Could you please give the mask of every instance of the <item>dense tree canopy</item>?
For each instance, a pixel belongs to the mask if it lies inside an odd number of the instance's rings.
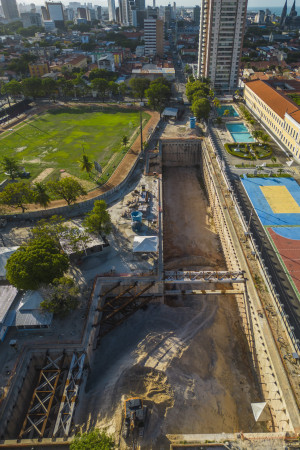
[[[66,277],[62,277],[53,280],[52,284],[48,287],[44,296],[44,300],[41,304],[42,309],[51,312],[60,316],[64,316],[70,311],[76,308],[78,304],[79,296],[79,288],[75,284],[73,279]]]
[[[198,121],[199,120],[207,120],[209,116],[210,109],[211,109],[209,100],[205,98],[201,98],[193,102],[193,103],[191,107],[192,110]]]
[[[46,183],[51,193],[60,198],[65,200],[69,206],[76,201],[79,197],[86,194],[86,191],[82,185],[75,179],[71,177],[67,177],[57,181],[53,181]]]
[[[150,80],[146,78],[132,78],[130,81],[130,86],[132,90],[133,94],[133,96],[140,99],[140,101],[143,101],[143,99],[145,96],[145,91],[149,88],[150,84]]]
[[[107,210],[107,206],[105,200],[96,200],[94,203],[94,207],[92,211],[87,214],[83,222],[83,225],[88,232],[91,233],[104,234],[108,234],[111,230],[111,220],[109,212]]]
[[[149,88],[145,92],[146,97],[148,101],[149,106],[153,109],[157,111],[161,114],[164,109],[167,105],[171,97],[171,89],[168,81],[162,78],[158,78],[158,79],[151,82]]]
[[[6,275],[7,279],[11,284],[19,289],[30,290],[34,290],[38,288],[43,284],[50,284],[56,278],[62,277],[69,267],[69,262],[68,257],[59,250],[55,242],[50,238],[31,239],[27,244],[22,246],[15,252],[9,258],[6,265]]]
[[[23,213],[27,209],[25,205],[34,201],[34,193],[29,183],[23,181],[7,184],[0,194],[0,204],[10,206],[16,208],[21,208]]]

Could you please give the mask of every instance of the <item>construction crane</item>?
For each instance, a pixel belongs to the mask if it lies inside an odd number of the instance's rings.
[[[139,438],[143,438],[144,434],[145,423],[147,414],[147,407],[143,404],[143,400],[139,398],[131,398],[124,401],[124,414],[123,431],[123,435],[124,439],[131,438],[132,440],[132,449],[135,450],[137,441]]]

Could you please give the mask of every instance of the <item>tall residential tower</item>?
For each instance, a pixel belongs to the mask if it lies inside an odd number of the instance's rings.
[[[1,0],[3,11],[5,18],[9,20],[19,18],[19,14],[17,5],[16,0]]]
[[[239,67],[242,48],[244,29],[246,17],[247,0],[201,0],[201,6],[199,40],[198,63],[198,76],[202,77],[210,78],[212,85],[216,92],[232,92],[238,86]]]
[[[109,21],[111,21],[115,22],[116,20],[116,13],[115,4],[115,0],[108,0],[108,7],[109,17]]]

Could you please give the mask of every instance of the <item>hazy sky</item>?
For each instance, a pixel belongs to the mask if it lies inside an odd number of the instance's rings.
[[[260,8],[269,7],[272,11],[272,7],[283,7],[285,0],[248,0],[248,8],[256,7],[262,9]],[[186,6],[184,7],[199,5],[201,0],[176,0],[177,6]],[[82,3],[86,3],[90,2],[94,5],[98,5],[107,6],[107,0],[74,0]],[[41,0],[21,0],[20,2],[17,0],[18,3],[34,3],[37,5],[43,5],[45,2]],[[156,0],[156,5],[166,5],[169,3],[173,3],[174,0]],[[293,0],[288,0],[288,7],[292,6]],[[146,4],[152,5],[152,1],[146,0]],[[62,1],[66,6],[70,0]],[[300,0],[298,0],[299,4],[300,6]]]

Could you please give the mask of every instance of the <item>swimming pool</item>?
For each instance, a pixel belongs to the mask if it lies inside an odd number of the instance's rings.
[[[224,116],[224,111],[228,110],[229,112],[230,113],[226,116],[224,117],[238,117],[238,114],[235,108],[231,105],[223,105],[217,108],[218,117],[219,116]]]
[[[235,142],[248,143],[255,142],[255,140],[252,136],[247,127],[242,123],[227,123],[226,126],[232,137]]]

